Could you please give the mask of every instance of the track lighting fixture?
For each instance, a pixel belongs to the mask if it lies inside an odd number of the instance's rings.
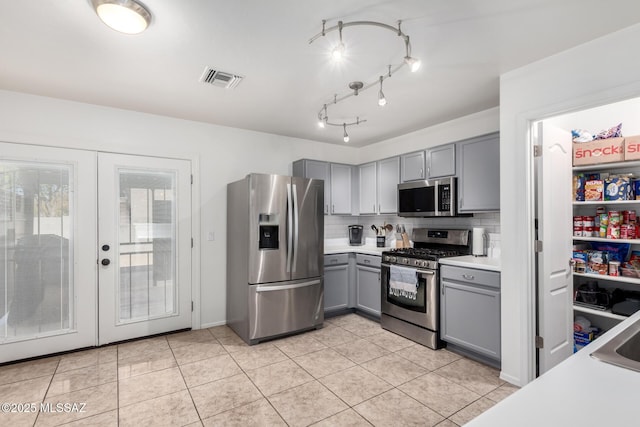
[[[420,67],[420,60],[411,56],[411,46],[409,36],[404,33],[401,29],[401,21],[398,21],[397,28],[383,23],[371,21],[360,21],[348,22],[338,21],[337,25],[326,29],[326,20],[322,20],[322,31],[311,38],[308,43],[312,43],[317,39],[324,36],[328,33],[337,30],[339,34],[339,42],[334,48],[331,53],[332,58],[337,59],[341,59],[345,53],[345,46],[343,40],[343,29],[347,27],[356,26],[373,26],[392,31],[397,36],[401,37],[404,42],[405,52],[403,59],[400,63],[393,65],[388,65],[388,72],[374,81],[369,83],[358,81],[350,82],[348,86],[350,90],[348,93],[342,95],[334,94],[332,102],[325,103],[318,113],[318,124],[322,129],[326,126],[339,126],[343,127],[343,138],[344,142],[349,142],[349,137],[346,128],[352,125],[358,125],[366,121],[365,119],[361,120],[358,116],[354,122],[332,122],[329,118],[327,110],[327,104],[336,104],[352,96],[356,96],[361,92],[375,85],[379,84],[378,98],[378,105],[382,106],[386,105],[387,101],[382,88],[385,79],[390,77],[404,66],[408,66],[412,72],[416,72]]]
[[[151,20],[151,15],[144,5],[135,0],[91,0],[98,16],[106,25],[115,30],[127,34],[137,34],[143,32],[148,26]]]

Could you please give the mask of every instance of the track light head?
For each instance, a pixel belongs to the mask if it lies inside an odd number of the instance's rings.
[[[421,65],[421,61],[419,59],[408,56],[407,55],[404,59],[405,63],[410,67],[411,71],[411,72],[415,72],[419,69]]]
[[[343,141],[346,143],[348,143],[350,138],[346,130],[346,123],[343,123],[343,128],[344,132],[343,137]]]
[[[380,83],[380,87],[378,95],[378,105],[382,107],[386,105],[387,101],[384,94],[382,90],[382,88],[384,77],[382,76],[381,75],[379,79]]]

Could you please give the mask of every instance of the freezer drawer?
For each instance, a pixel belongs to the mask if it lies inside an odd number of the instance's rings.
[[[322,278],[285,282],[274,284],[249,285],[249,336],[250,344],[254,344],[267,338],[312,328],[322,325],[324,318],[324,301],[323,282]]]

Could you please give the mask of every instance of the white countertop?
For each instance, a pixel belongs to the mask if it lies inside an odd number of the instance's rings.
[[[478,257],[467,255],[468,256],[450,257],[439,259],[439,264],[463,267],[487,270],[499,272],[501,271],[500,258]]]
[[[606,343],[640,317],[639,311],[593,342],[546,373],[485,412],[465,426],[486,427],[516,426],[520,427],[559,426],[598,426],[639,426],[638,404],[640,395],[640,373],[599,361],[590,357],[591,353]]]

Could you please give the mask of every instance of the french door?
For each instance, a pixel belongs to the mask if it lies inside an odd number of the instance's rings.
[[[98,224],[99,342],[101,344],[191,327],[191,201],[190,162],[182,160],[98,153],[98,179],[99,185]]]
[[[89,151],[0,143],[0,363],[189,327],[191,323],[191,221],[190,165],[189,161],[100,153]]]

